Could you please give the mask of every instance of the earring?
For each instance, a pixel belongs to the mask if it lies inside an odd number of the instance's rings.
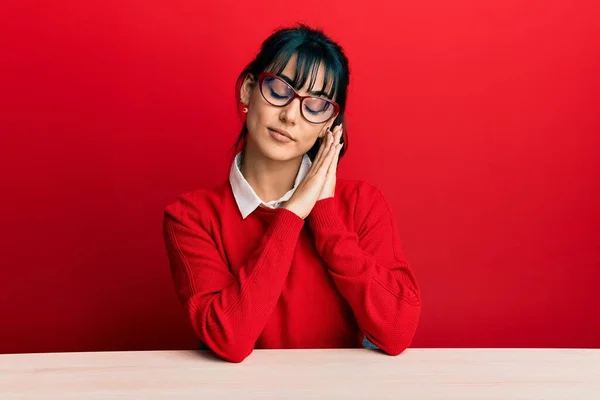
[[[248,107],[244,106],[242,111],[244,112],[242,113],[247,113],[248,111]]]

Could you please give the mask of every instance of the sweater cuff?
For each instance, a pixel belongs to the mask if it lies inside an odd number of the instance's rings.
[[[309,222],[313,230],[317,231],[338,230],[344,230],[346,229],[339,216],[335,204],[335,199],[332,197],[317,201],[308,217]]]
[[[297,215],[291,211],[284,208],[277,209],[278,214],[274,220],[274,225],[273,229],[277,229],[279,238],[287,238],[291,235],[296,238],[302,229],[304,225],[305,220]]]

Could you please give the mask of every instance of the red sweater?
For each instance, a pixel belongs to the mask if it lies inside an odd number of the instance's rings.
[[[200,340],[221,358],[233,362],[241,362],[256,348],[337,348],[360,347],[364,337],[389,355],[397,355],[410,345],[417,327],[421,311],[419,287],[402,251],[393,215],[380,190],[366,182],[337,179],[335,197],[318,201],[306,221],[284,208],[274,209],[259,207],[245,219],[241,217],[228,182],[212,190],[198,190],[182,195],[165,209],[164,236],[172,274],[177,294],[188,313],[192,326]]]

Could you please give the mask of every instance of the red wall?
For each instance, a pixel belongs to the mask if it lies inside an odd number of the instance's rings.
[[[194,1],[18,1],[0,5],[0,159],[1,209],[0,352],[21,352],[190,348],[196,342],[172,286],[161,233],[162,208],[182,192],[219,183],[228,176],[229,150],[239,130],[233,90],[235,78],[273,28],[298,20],[321,25],[344,45],[351,60],[352,80],[348,111],[349,153],[340,166],[340,176],[367,179],[383,189],[395,211],[404,247],[422,286],[423,312],[414,347],[600,347],[600,102],[600,15],[594,1],[536,1],[493,0],[485,2],[428,0],[419,2],[375,1],[367,8],[344,1],[262,2],[221,1],[209,7]]]

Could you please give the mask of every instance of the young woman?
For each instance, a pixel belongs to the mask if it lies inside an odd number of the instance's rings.
[[[417,327],[421,312],[419,287],[402,251],[393,215],[381,191],[373,185],[361,181],[336,179],[336,168],[348,138],[343,125],[349,79],[348,61],[341,47],[318,30],[300,25],[277,31],[265,40],[258,55],[239,76],[236,92],[245,117],[228,180],[216,188],[183,194],[165,209],[164,237],[176,291],[202,344],[228,362],[241,362],[256,348],[377,348],[390,355],[398,355],[410,345]]]

